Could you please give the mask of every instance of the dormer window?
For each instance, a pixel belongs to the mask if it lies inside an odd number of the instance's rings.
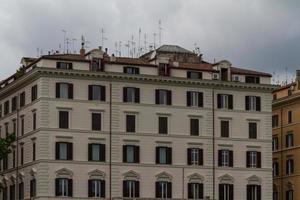
[[[139,74],[139,68],[135,67],[124,67],[123,69],[124,73],[131,74]]]
[[[56,64],[56,68],[59,69],[73,69],[72,63],[70,62],[57,62]]]
[[[248,83],[255,83],[259,84],[260,82],[260,77],[256,76],[245,76],[245,82]]]
[[[202,79],[202,72],[191,71],[187,71],[187,78],[192,79]]]
[[[221,80],[224,81],[228,81],[228,69],[226,68],[221,68]]]
[[[97,58],[93,58],[91,62],[90,70],[93,71],[102,71],[104,70],[104,66],[101,59]]]
[[[169,65],[167,64],[160,63],[158,67],[159,69],[159,76],[169,76],[170,74]]]

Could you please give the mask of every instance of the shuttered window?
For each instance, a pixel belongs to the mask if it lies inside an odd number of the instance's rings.
[[[170,90],[166,90],[158,89],[156,91],[156,104],[165,105],[172,105],[172,94]]]
[[[261,111],[261,97],[253,96],[246,96],[245,99],[245,109],[248,111]]]
[[[96,131],[100,131],[101,129],[101,113],[92,113],[92,130]]]
[[[65,197],[72,197],[73,195],[73,181],[72,179],[62,178],[56,178],[55,181],[55,192],[56,196]]]
[[[278,127],[278,121],[279,123],[278,115],[273,115],[272,118],[272,125],[273,129],[274,127]]]
[[[288,111],[288,123],[292,123],[293,122],[292,115],[292,111]]]
[[[202,72],[191,71],[187,71],[187,78],[192,79],[202,79]]]
[[[156,198],[172,198],[172,184],[171,182],[163,181],[159,181],[157,182],[156,183]]]
[[[250,122],[249,125],[249,138],[252,139],[257,139],[257,123],[254,122]]]
[[[231,184],[219,184],[219,200],[234,200],[234,186]]]
[[[261,187],[260,185],[256,185],[248,184],[247,187],[247,200],[261,200]]]
[[[89,100],[100,101],[106,101],[106,87],[101,85],[89,85],[88,88],[88,95]]]
[[[203,150],[198,148],[188,148],[187,151],[187,164],[190,165],[203,165]]]
[[[168,134],[168,117],[160,116],[158,118],[159,125],[158,123],[159,129],[159,134]]]
[[[261,168],[261,152],[253,151],[247,151],[246,154],[246,158],[247,168]]]
[[[123,90],[123,102],[139,103],[140,101],[140,90],[139,88],[129,87],[124,87]]]
[[[134,115],[126,115],[126,132],[134,132],[132,133],[136,132],[136,116]]]
[[[59,111],[59,128],[66,129],[70,128],[69,127],[69,112],[67,111]]]
[[[225,94],[218,94],[217,97],[218,99],[217,100],[218,108],[221,109],[233,109],[233,95]]]
[[[229,137],[229,130],[230,132],[229,121],[228,120],[221,120],[221,137]]]
[[[197,136],[199,135],[199,119],[195,118],[194,119],[190,119],[190,135]]]
[[[17,107],[17,96],[16,96],[12,98],[12,112],[16,111]]]
[[[140,72],[139,68],[137,67],[130,67],[126,66],[128,67],[123,67],[123,72],[129,74],[139,74]]]
[[[25,92],[22,92],[20,95],[20,107],[21,107],[25,106],[26,102],[26,99]]]
[[[94,179],[90,179],[89,181],[88,179],[88,196],[91,197],[98,197],[105,198],[105,180]]]
[[[93,143],[88,145],[88,160],[91,161],[105,162],[106,152],[105,148],[105,144],[99,144]]]
[[[172,148],[168,147],[156,147],[156,164],[172,164]]]
[[[73,158],[73,145],[72,143],[64,142],[56,142],[56,160],[72,160]]]
[[[203,199],[204,195],[202,194],[204,193],[203,188],[203,184],[201,183],[188,183],[188,199]]]
[[[123,183],[123,197],[128,198],[139,198],[140,196],[140,185],[139,181],[133,180],[124,180]]]
[[[104,71],[104,60],[102,59],[97,58],[93,58],[91,62],[90,69],[92,71]]]
[[[38,94],[38,90],[36,89],[38,89],[37,85],[33,85],[35,86],[32,86],[31,91],[31,101],[33,101],[37,99]]]
[[[10,106],[9,100],[8,102],[7,100],[4,104],[4,116],[8,114],[9,114],[10,110],[9,112]]]
[[[67,83],[56,83],[56,98],[69,99],[73,99],[73,84]]]
[[[56,68],[59,69],[73,69],[73,64],[70,62],[56,62]]]
[[[139,149],[140,151],[139,146],[133,145],[123,145],[123,162],[126,163],[139,163],[140,155],[139,151]]]
[[[187,106],[192,107],[203,107],[203,94],[202,92],[188,91],[187,92]]]
[[[233,167],[233,151],[231,150],[218,150],[218,166],[221,167]]]

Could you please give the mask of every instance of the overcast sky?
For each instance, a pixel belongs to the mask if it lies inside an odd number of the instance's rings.
[[[104,47],[108,48],[110,53],[115,53],[115,43],[121,41],[121,50],[122,56],[128,56],[128,50],[125,45],[133,36],[138,47],[139,28],[141,28],[141,42],[144,46],[144,35],[147,35],[147,47],[154,43],[154,33],[156,33],[155,42],[157,47],[159,43],[159,19],[162,25],[161,38],[162,44],[176,44],[193,51],[196,43],[204,55],[204,59],[211,62],[226,59],[232,62],[234,66],[269,72],[284,75],[287,67],[290,74],[294,74],[296,69],[300,69],[300,0],[294,0],[83,0],[0,0],[0,70],[0,80],[12,74],[19,67],[20,59],[25,56],[37,56],[37,48],[42,49],[44,54],[52,50],[58,50],[60,43],[63,50],[64,34],[62,30],[67,30],[66,37],[71,40],[75,38],[74,45],[70,42],[69,49],[78,51],[80,47],[80,39],[82,34],[89,41],[88,45],[90,49],[100,46],[102,42],[100,31],[103,27],[105,34]]]

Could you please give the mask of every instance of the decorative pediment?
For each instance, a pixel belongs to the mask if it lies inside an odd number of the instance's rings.
[[[204,179],[204,177],[197,173],[194,173],[188,176],[189,182],[194,183],[203,183]]]
[[[294,190],[294,186],[293,182],[289,181],[288,181],[286,185],[287,190]]]
[[[166,172],[162,172],[156,175],[156,177],[157,181],[172,181],[172,176]]]
[[[259,185],[261,184],[261,178],[257,177],[259,176],[253,175],[247,178],[248,184]]]
[[[140,175],[134,171],[131,170],[123,174],[124,180],[139,180],[140,179]]]
[[[92,171],[88,173],[88,174],[91,180],[92,179],[105,179],[105,173],[97,169],[96,169]]]
[[[16,180],[16,175],[14,174],[13,173],[10,177],[10,180],[13,184]]]
[[[30,171],[30,175],[33,176],[35,176],[37,172],[38,171],[34,168],[33,167]]]
[[[220,177],[219,176],[219,181],[220,183],[229,184],[233,184],[234,180],[235,179],[231,176],[227,174],[224,175]]]
[[[73,174],[74,173],[70,170],[66,168],[63,168],[57,171],[56,172],[56,176],[60,178],[71,178]]]

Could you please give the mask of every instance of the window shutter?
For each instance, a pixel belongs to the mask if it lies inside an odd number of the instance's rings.
[[[56,98],[60,98],[60,83],[56,83]]]
[[[71,197],[73,196],[73,180],[72,179],[68,179],[68,193],[69,191],[68,196]]]
[[[88,197],[93,197],[92,190],[92,181],[94,180],[88,180]]]
[[[123,87],[123,102],[127,102],[127,87]]]
[[[246,167],[249,168],[250,166],[250,153],[248,150],[246,153]]]
[[[135,103],[140,103],[140,89],[139,88],[135,88]]]
[[[139,163],[140,161],[140,147],[138,146],[134,146],[135,151],[134,149],[135,153],[134,151],[134,159],[135,163]]]
[[[168,147],[167,150],[167,164],[172,164],[172,148]]]
[[[129,195],[127,187],[127,181],[125,180],[123,180],[123,197],[129,197]]]
[[[191,92],[189,91],[187,91],[187,106],[191,106]]]
[[[172,94],[170,90],[168,90],[167,93],[167,105],[172,105]]]
[[[187,71],[187,78],[191,78],[191,71]]]
[[[73,144],[72,143],[68,143],[67,146],[68,152],[67,153],[68,155],[67,158],[68,156],[67,160],[73,160]]]
[[[156,182],[155,185],[155,189],[156,187],[155,192],[155,197],[157,198],[161,198],[162,196],[160,184],[160,182]]]
[[[135,197],[138,198],[141,196],[138,194],[140,194],[139,189],[140,191],[140,185],[139,181],[135,181],[134,184],[135,182]]]
[[[199,198],[202,199],[203,199],[204,193],[204,189],[202,188],[204,188],[202,183],[200,183],[199,186]]]
[[[188,183],[188,199],[197,199],[193,197],[192,188],[192,183]]]
[[[198,157],[199,161],[198,160],[199,165],[201,165],[202,167],[203,163],[203,149],[198,149],[198,153],[199,159]]]
[[[105,180],[100,180],[101,188],[101,194],[100,194],[102,198],[105,198],[105,191],[106,193],[105,188],[106,188],[105,185]]]
[[[59,190],[59,180],[57,177],[55,180],[55,194],[56,196],[60,196],[61,194]]]
[[[171,182],[167,182],[167,198],[172,198],[172,183]]]
[[[294,160],[291,160],[291,172],[294,173]]]
[[[159,150],[160,152],[160,147],[156,147],[156,164],[159,164],[160,157]]]
[[[187,151],[187,164],[190,165],[191,165],[191,148],[188,148]]]
[[[69,63],[69,69],[73,69],[73,63]]]
[[[89,100],[93,100],[93,87],[94,86],[90,85],[88,87],[88,98]]]
[[[247,200],[251,200],[251,185],[247,185]]]
[[[222,108],[221,105],[221,94],[217,94],[217,106],[218,108]]]
[[[56,68],[59,69],[60,69],[60,66],[61,62],[56,62]]]
[[[257,185],[257,200],[261,200],[261,185]]]
[[[92,161],[92,144],[88,144],[88,160],[91,161]]]
[[[228,107],[229,109],[233,109],[233,95],[228,95]]]
[[[261,152],[257,152],[257,168],[261,168]]]
[[[101,161],[105,162],[106,158],[106,147],[105,149],[106,145],[104,144],[100,144],[100,161]]]
[[[231,149],[229,152],[229,166],[232,167],[233,167],[233,158],[234,160],[233,156],[233,152]]]
[[[123,145],[123,161],[124,163],[127,162],[127,145]]]
[[[73,84],[68,84],[69,88],[68,86],[68,95],[69,99],[73,99]]]
[[[160,104],[159,98],[160,90],[158,89],[157,88],[155,92],[156,96],[155,94],[155,100],[156,104]]]
[[[57,160],[61,159],[59,158],[60,150],[60,143],[57,142],[56,145],[56,160]]]
[[[223,184],[219,184],[219,198],[220,200],[224,200],[224,190],[223,189],[224,185]]]
[[[250,97],[249,96],[245,96],[245,108],[246,110],[250,110],[249,103],[250,105]]]
[[[123,67],[123,73],[127,73],[127,67]]]
[[[218,150],[218,165],[219,167],[222,166],[222,150]]]
[[[203,107],[203,93],[202,92],[198,92],[198,107]]]
[[[136,74],[140,74],[140,69],[139,68],[135,68],[135,70]]]
[[[256,111],[261,111],[261,98],[260,97],[256,97]]]
[[[255,77],[255,83],[260,83],[260,77]]]
[[[231,184],[229,186],[229,198],[230,200],[234,200],[234,186],[235,185]]]
[[[100,86],[101,102],[102,101],[106,101],[106,87],[104,86]]]

